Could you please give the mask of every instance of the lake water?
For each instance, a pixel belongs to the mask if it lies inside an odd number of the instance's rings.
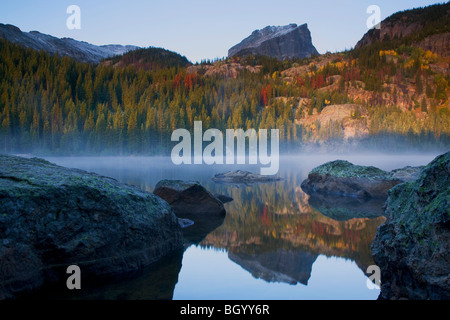
[[[45,157],[50,161],[63,166],[82,169],[111,177],[151,192],[158,181],[165,179],[197,180],[211,192],[231,196],[234,200],[224,205],[227,213],[223,221],[215,221],[211,231],[191,234],[186,227],[186,247],[136,274],[123,279],[92,285],[83,281],[83,289],[76,292],[67,290],[49,297],[64,299],[170,299],[179,300],[212,299],[216,300],[241,299],[299,300],[310,299],[377,299],[380,289],[368,288],[366,268],[374,263],[371,257],[370,246],[377,228],[385,219],[380,215],[382,203],[359,203],[353,199],[348,203],[332,198],[312,198],[303,192],[300,185],[311,169],[330,160],[343,159],[359,165],[371,165],[387,170],[410,166],[425,165],[437,155],[322,155],[281,156],[279,174],[283,181],[251,185],[217,184],[210,179],[214,174],[237,169],[241,169],[259,173],[259,166],[251,165],[173,165],[169,157]]]

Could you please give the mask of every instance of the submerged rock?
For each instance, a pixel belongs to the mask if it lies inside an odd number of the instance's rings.
[[[213,181],[223,183],[230,183],[251,184],[265,182],[269,182],[282,180],[281,178],[274,176],[261,175],[253,173],[246,171],[239,170],[231,171],[214,175],[212,179]]]
[[[301,187],[305,192],[310,193],[316,192],[344,196],[349,196],[365,198],[382,198],[386,199],[388,195],[388,190],[396,185],[405,181],[401,174],[411,177],[413,169],[408,175],[406,168],[393,174],[372,166],[365,166],[355,165],[347,161],[341,160],[336,160],[324,164],[313,169],[309,174],[307,179],[302,182]],[[418,169],[413,171],[417,174]]]
[[[417,180],[399,185],[390,190],[385,212],[386,220],[378,229],[372,245],[372,253],[375,263],[381,268],[381,299],[450,299],[450,152],[437,157],[424,168]]]
[[[34,158],[28,159],[14,156],[0,155],[0,298],[12,298],[26,291],[37,289],[49,281],[64,281],[63,287],[68,276],[66,270],[68,266],[74,264],[79,266],[83,277],[114,276],[137,270],[158,260],[183,245],[183,237],[182,230],[172,208],[162,199],[152,194],[144,192],[136,187],[120,183],[114,179],[80,170],[61,167],[41,159]]]

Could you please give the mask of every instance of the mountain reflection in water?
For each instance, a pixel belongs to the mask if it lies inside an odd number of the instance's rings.
[[[370,247],[378,226],[384,221],[382,206],[384,202],[371,201],[363,202],[353,198],[333,198],[307,195],[299,186],[311,169],[328,161],[340,159],[363,165],[373,165],[385,170],[390,170],[409,165],[413,166],[427,164],[436,155],[406,156],[337,156],[331,155],[309,156],[281,157],[279,176],[284,180],[274,182],[246,185],[214,183],[211,178],[214,174],[237,169],[259,172],[255,166],[245,165],[216,166],[198,165],[174,166],[169,158],[147,157],[106,157],[46,158],[48,160],[67,167],[75,167],[115,178],[123,182],[136,185],[147,191],[151,192],[158,181],[164,179],[197,180],[212,193],[231,196],[234,200],[224,205],[227,212],[224,221],[212,221],[197,229],[189,227],[185,229],[186,246],[184,252],[174,254],[130,277],[93,285],[91,290],[82,290],[76,293],[70,292],[63,294],[48,292],[43,296],[52,298],[103,299],[232,299],[240,297],[248,299],[309,299],[313,296],[317,299],[343,299],[347,297],[354,299],[376,299],[380,291],[367,289],[365,282],[368,276],[365,272],[368,266],[373,264]],[[314,283],[318,283],[321,279],[314,279],[314,274],[329,274],[350,285],[344,287],[341,282],[334,287],[331,281],[313,292]],[[321,269],[315,272],[316,263]],[[358,281],[356,287],[349,284]]]

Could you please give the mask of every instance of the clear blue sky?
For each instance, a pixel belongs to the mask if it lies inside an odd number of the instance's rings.
[[[349,0],[338,1],[328,0],[249,0],[230,0],[224,1],[208,0],[174,0],[158,1],[130,0],[124,1],[106,0],[53,0],[0,0],[0,23],[7,23],[15,25],[23,31],[35,30],[58,37],[69,37],[99,45],[106,44],[130,44],[144,47],[153,46],[161,47],[181,53],[192,62],[226,56],[228,49],[249,35],[253,30],[262,28],[268,25],[286,25],[292,23],[302,24],[307,23],[312,35],[313,43],[320,53],[339,51],[352,48],[367,30],[366,21],[370,15],[366,11],[367,7],[374,4],[381,8],[381,20],[398,11],[443,2],[427,0]],[[67,6],[74,4],[81,8],[81,30],[69,30],[66,26],[66,21],[69,16],[66,12]]]

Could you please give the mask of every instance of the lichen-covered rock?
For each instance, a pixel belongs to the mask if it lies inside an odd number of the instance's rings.
[[[391,173],[372,166],[365,166],[355,165],[347,161],[341,160],[336,160],[324,164],[313,169],[309,174],[307,179],[302,182],[301,186],[304,191],[308,193],[315,192],[344,196],[353,196],[365,198],[387,198],[389,189],[398,184],[404,181],[394,176]]]
[[[83,276],[111,276],[137,270],[144,266],[152,263],[183,245],[183,237],[182,230],[172,208],[162,199],[152,194],[141,191],[139,188],[121,183],[113,179],[80,170],[61,167],[41,159],[28,159],[14,156],[0,155],[0,299],[14,297],[26,291],[39,288],[48,281],[58,281],[67,279],[66,268],[74,263],[79,266]]]
[[[381,268],[381,293],[380,298],[389,299],[450,299],[450,152],[437,157],[424,168],[417,180],[401,184],[390,190],[385,212],[386,220],[378,229],[372,245],[372,253],[375,263]]]

